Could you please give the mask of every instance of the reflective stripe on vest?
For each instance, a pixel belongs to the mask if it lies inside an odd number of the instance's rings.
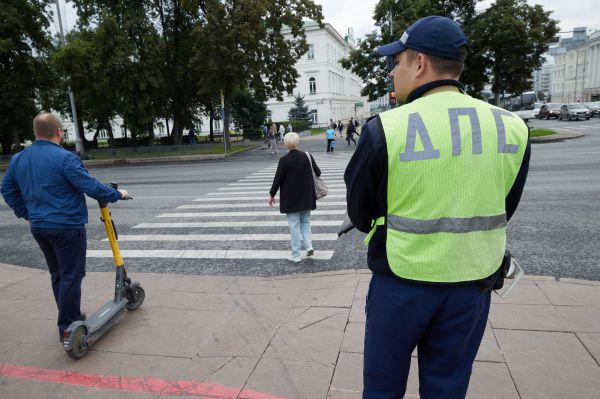
[[[440,92],[423,97],[401,107],[380,114],[388,151],[387,215],[376,220],[366,243],[380,225],[387,224],[386,251],[389,265],[393,273],[403,278],[432,282],[457,282],[483,279],[497,270],[503,257],[506,239],[506,222],[505,199],[513,184],[521,165],[528,137],[527,127],[520,119],[511,113],[457,92]]]

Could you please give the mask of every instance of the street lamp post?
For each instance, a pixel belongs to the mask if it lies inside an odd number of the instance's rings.
[[[84,152],[85,152],[83,144],[79,131],[78,121],[74,95],[69,84],[68,89],[73,120],[74,131],[75,133],[75,140],[76,152],[80,158],[84,158]],[[57,11],[57,15],[59,24],[60,36],[63,46],[66,42],[63,30],[62,19],[60,9],[59,0],[55,0]]]

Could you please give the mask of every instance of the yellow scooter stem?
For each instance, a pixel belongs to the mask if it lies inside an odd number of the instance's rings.
[[[113,222],[112,221],[110,213],[107,206],[101,206],[101,214],[102,218],[110,245],[113,255],[114,263],[116,267],[124,267],[124,261],[121,255]]]

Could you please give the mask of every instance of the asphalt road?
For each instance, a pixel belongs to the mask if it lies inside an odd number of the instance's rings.
[[[90,171],[103,181],[116,181],[136,198],[132,201],[122,201],[110,207],[121,237],[139,235],[148,241],[130,241],[122,239],[120,243],[130,272],[242,275],[275,275],[366,267],[366,252],[362,241],[364,235],[354,231],[338,239],[332,237],[344,217],[343,198],[326,198],[330,204],[318,206],[319,214],[313,214],[313,221],[326,225],[313,227],[313,233],[325,238],[314,243],[320,257],[293,264],[284,259],[290,251],[284,215],[256,213],[249,216],[248,212],[265,212],[268,188],[278,157],[262,147],[222,161],[128,166],[96,167]],[[520,207],[509,224],[508,246],[529,274],[600,280],[599,210],[600,180],[600,117],[587,121],[560,122],[556,121],[532,121],[530,125],[585,133],[586,137],[557,143],[537,144],[533,146],[530,174]],[[44,261],[24,222],[16,220],[6,205],[0,199],[0,261],[30,267],[45,268]],[[340,173],[354,150],[341,140],[335,153],[326,154],[323,139],[303,139],[302,146],[316,156],[317,161],[330,176],[325,179],[337,191],[332,194],[344,196]],[[88,248],[94,257],[88,258],[88,271],[106,271],[112,269],[112,258],[104,257],[108,248],[96,203],[89,199]],[[211,223],[210,227],[183,225],[165,227],[156,223]],[[194,240],[185,241],[176,235],[186,236],[197,235]],[[239,186],[240,192],[255,190],[253,194],[233,194]],[[175,213],[197,213],[192,217],[184,217]],[[233,199],[252,195],[252,200]],[[241,222],[249,222],[250,226],[233,225]],[[204,209],[194,209],[195,205],[203,205]],[[220,196],[228,191],[232,195]]]

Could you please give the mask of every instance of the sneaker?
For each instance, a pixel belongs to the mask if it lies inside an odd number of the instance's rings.
[[[309,257],[314,255],[314,249],[310,249],[308,251],[307,249],[307,253],[306,256]]]
[[[297,263],[301,261],[301,258],[299,257],[294,257],[292,256],[288,258],[288,260],[294,263]]]

